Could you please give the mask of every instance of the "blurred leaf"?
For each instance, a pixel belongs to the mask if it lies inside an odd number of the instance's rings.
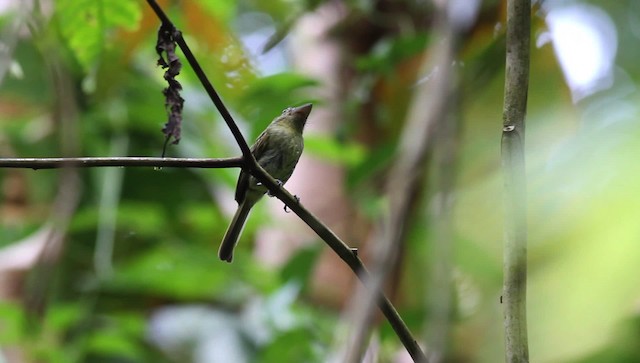
[[[41,53],[33,42],[22,41],[17,43],[13,53],[13,61],[19,64],[23,74],[23,77],[15,77],[10,74],[5,75],[0,84],[0,105],[2,112],[0,115],[0,120],[10,120],[15,121],[2,126],[13,127],[25,126],[23,122],[18,121],[18,117],[32,117],[36,115],[45,113],[52,98],[50,84],[48,81],[46,72],[43,72],[44,60]]]
[[[119,359],[131,359],[134,361],[144,361],[144,353],[139,340],[144,334],[145,324],[144,316],[128,314],[125,315],[115,315],[109,316],[107,322],[100,324],[89,337],[87,342],[86,348],[89,354],[94,355],[110,357]]]
[[[289,20],[285,20],[283,23],[278,26],[276,30],[267,40],[261,51],[263,54],[268,52],[282,42],[285,38],[290,32],[292,27],[294,24],[294,20],[290,18]]]
[[[69,357],[64,349],[55,349],[52,347],[37,347],[29,352],[29,356],[36,361],[40,362],[55,363],[69,363]]]
[[[293,16],[300,14],[306,5],[306,3],[297,1],[283,0],[262,1],[260,0],[247,0],[245,3],[253,9],[264,12],[273,18],[275,22],[285,22]]]
[[[0,329],[0,345],[5,346],[16,344],[23,338],[23,332],[25,320],[24,311],[21,305],[14,303],[4,301],[0,303],[0,321],[2,321],[2,326]]]
[[[471,241],[464,238],[456,238],[455,260],[460,266],[477,280],[485,283],[492,282],[501,282],[502,274],[501,265],[501,261],[497,259],[488,252],[487,249],[477,245]]]
[[[606,363],[610,362],[623,363],[634,363],[640,361],[640,347],[638,344],[640,337],[640,316],[636,315],[625,321],[617,327],[616,331],[608,345],[602,349],[594,353],[589,354],[585,357],[570,361],[573,363]]]
[[[118,224],[123,229],[135,230],[136,234],[148,235],[152,236],[161,234],[164,229],[163,227],[167,219],[162,209],[156,205],[149,203],[124,202],[120,204],[118,210]]]
[[[212,259],[216,256],[212,253],[208,255],[196,250],[196,248],[180,248],[165,246],[161,246],[146,253],[119,267],[113,279],[107,283],[108,287],[126,291],[148,294],[162,295],[179,299],[197,299],[208,298],[223,290],[226,285],[225,276],[220,270],[211,268]]]
[[[258,78],[247,91],[247,98],[258,96],[258,97],[262,94],[279,94],[291,91],[300,88],[314,86],[319,83],[315,80],[297,73],[286,72],[269,76]]]
[[[238,5],[237,1],[233,0],[224,0],[216,1],[202,0],[198,0],[198,3],[215,17],[223,23],[227,23],[233,19],[236,14],[236,8]]]
[[[140,2],[127,0],[58,0],[56,4],[56,14],[57,24],[63,37],[67,40],[70,49],[74,52],[75,56],[85,71],[92,67],[101,52],[108,46],[110,32],[116,27],[121,27],[128,30],[134,30],[141,18]]]
[[[255,80],[258,76],[250,55],[240,39],[231,28],[232,24],[227,24],[212,16],[208,10],[202,8],[201,3],[193,1],[180,2],[184,24],[183,32],[192,38],[188,40],[200,64],[227,104],[235,108],[237,102],[246,92],[248,85]],[[185,94],[188,93],[186,81],[189,80],[198,85],[198,92],[201,89],[193,71],[190,66],[185,66],[181,75],[181,80],[185,87]],[[208,101],[206,107],[212,107]]]
[[[361,163],[367,155],[364,147],[358,144],[354,143],[345,144],[340,142],[334,138],[325,136],[313,135],[305,136],[305,152],[319,159],[331,162],[336,164],[352,166]]]
[[[308,100],[301,98],[299,91],[318,85],[317,81],[311,78],[295,73],[280,73],[275,75],[259,78],[250,84],[244,95],[239,100],[240,105],[239,110],[251,124],[252,128],[252,137],[250,143],[276,117],[280,115],[285,108],[299,105]]]
[[[238,2],[234,0],[219,0],[215,1],[205,0],[198,0],[199,4],[217,19],[224,23],[230,22],[236,14],[236,7],[238,6]]]
[[[462,84],[467,95],[474,95],[483,90],[489,82],[504,71],[503,59],[506,49],[506,35],[501,33],[498,37],[489,42],[478,43],[476,47],[466,52],[464,59],[464,68],[462,68]]]
[[[279,336],[267,346],[260,354],[257,362],[264,363],[297,362],[323,362],[325,361],[321,355],[313,342],[315,341],[313,331],[307,327],[303,327],[289,331]]]
[[[139,294],[160,295],[175,299],[209,299],[215,296],[222,297],[227,303],[232,303],[238,298],[246,294],[248,286],[259,289],[270,290],[277,286],[275,276],[252,261],[236,262],[232,265],[220,262],[215,255],[213,248],[203,248],[192,245],[188,246],[162,245],[118,267],[113,279],[106,283],[106,288]]]
[[[167,218],[163,210],[155,204],[142,202],[124,201],[119,205],[117,213],[117,224],[119,229],[131,233],[144,237],[156,237],[168,231],[164,228]],[[71,227],[73,231],[80,232],[93,230],[98,222],[98,210],[94,208],[81,208],[74,216]]]
[[[48,312],[46,319],[48,324],[56,330],[61,331],[67,330],[79,322],[86,313],[86,307],[79,303],[65,303],[63,304],[57,304],[52,306]]]
[[[402,37],[385,39],[378,42],[372,51],[365,56],[359,58],[356,63],[356,67],[361,71],[387,73],[393,71],[397,64],[424,51],[428,42],[428,33],[414,33],[414,34]]]
[[[392,160],[395,152],[395,144],[391,143],[379,146],[365,154],[363,159],[357,165],[353,165],[348,171],[347,182],[347,188],[352,189],[358,186],[362,183],[373,178],[373,176],[384,171],[384,170]]]
[[[212,205],[212,203],[202,203],[192,202],[180,207],[180,214],[181,221],[189,230],[208,238],[208,239],[212,239],[212,231],[223,231],[226,226],[227,221],[221,215]]]
[[[283,281],[299,281],[303,283],[307,282],[312,272],[315,267],[315,263],[320,253],[323,249],[323,245],[318,243],[302,249],[298,250],[296,254],[292,257],[282,269],[280,273]]]

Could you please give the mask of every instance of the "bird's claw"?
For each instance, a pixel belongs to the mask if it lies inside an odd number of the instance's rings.
[[[278,179],[275,180],[279,187],[282,187],[283,183],[283,182]],[[267,194],[270,197],[274,197],[274,194],[269,190],[268,189]]]
[[[288,210],[287,205],[284,205],[284,209],[285,213],[289,213],[292,211]],[[293,196],[297,203],[299,203],[300,202],[300,198],[296,195]]]

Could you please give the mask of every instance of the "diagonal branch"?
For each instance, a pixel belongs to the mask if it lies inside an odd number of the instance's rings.
[[[270,191],[273,195],[279,199],[314,231],[351,269],[363,283],[368,286],[371,279],[370,275],[357,255],[357,250],[352,249],[345,244],[338,236],[309,211],[300,204],[298,200],[279,184],[263,169],[257,164],[257,168],[254,172],[254,176],[264,184]],[[415,362],[426,362],[426,357],[415,339],[391,302],[382,292],[377,286],[374,290],[370,291],[371,297],[371,301],[376,303],[383,314],[390,324],[403,345]]]
[[[147,1],[164,25],[175,29],[174,37],[205,89],[216,106],[236,139],[242,151],[244,160],[250,173],[268,188],[272,195],[283,201],[286,206],[295,213],[328,244],[362,281],[368,281],[369,277],[361,262],[350,248],[342,241],[331,230],[300,204],[298,200],[294,197],[279,184],[259,165],[249,149],[235,122],[232,118],[215,90],[200,67],[181,35],[154,0]],[[426,362],[426,357],[391,303],[382,293],[379,289],[374,289],[373,293],[374,299],[409,353],[415,361]]]
[[[164,26],[171,30],[175,40],[178,44],[202,85],[223,118],[233,135],[240,148],[245,161],[251,164],[257,164],[251,153],[247,143],[230,113],[222,101],[219,95],[207,77],[182,36],[181,32],[177,29],[157,3],[155,0],[146,0],[161,21]]]

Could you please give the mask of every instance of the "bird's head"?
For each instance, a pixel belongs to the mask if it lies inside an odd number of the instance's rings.
[[[273,123],[285,124],[294,128],[301,133],[302,133],[308,117],[310,113],[313,105],[309,103],[298,107],[290,107],[283,110],[282,114],[275,119]]]

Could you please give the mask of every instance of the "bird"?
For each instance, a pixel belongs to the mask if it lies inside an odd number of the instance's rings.
[[[261,167],[281,184],[285,184],[292,174],[304,148],[303,131],[308,117],[312,108],[312,104],[307,104],[297,107],[290,107],[283,110],[282,114],[275,118],[258,137],[250,150]],[[238,207],[222,240],[218,253],[219,258],[223,261],[232,262],[234,249],[237,244],[248,215],[252,208],[263,196],[267,192],[267,188],[263,185],[244,168],[240,173],[235,192],[235,199],[238,203]]]

